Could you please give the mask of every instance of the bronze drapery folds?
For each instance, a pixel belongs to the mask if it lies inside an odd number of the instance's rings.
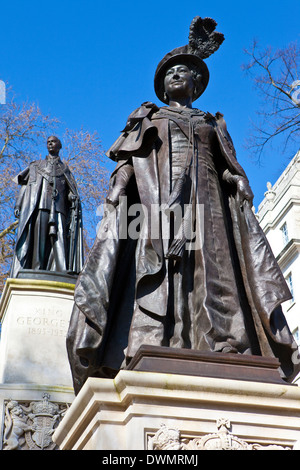
[[[126,367],[141,345],[150,345],[193,349],[201,351],[258,355],[280,358],[282,376],[290,381],[297,371],[294,358],[297,348],[282,312],[280,304],[290,298],[290,293],[268,243],[252,210],[252,192],[245,172],[237,161],[234,148],[222,114],[211,115],[192,107],[192,103],[204,92],[209,80],[209,72],[203,60],[219,48],[224,39],[223,35],[215,31],[216,23],[213,19],[195,17],[190,26],[189,44],[173,50],[164,57],[157,67],[154,82],[156,94],[167,106],[159,107],[147,101],[129,116],[124,130],[107,155],[118,163],[111,177],[106,209],[96,240],[77,282],[74,307],[67,340],[68,352],[76,394],[88,377],[114,377],[120,369]]]

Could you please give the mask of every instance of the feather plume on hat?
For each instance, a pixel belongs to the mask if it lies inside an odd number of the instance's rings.
[[[215,52],[220,46],[224,40],[224,35],[214,30],[217,25],[216,21],[211,18],[202,18],[198,16],[191,21],[189,32],[189,40],[187,45],[173,49],[171,52],[167,53],[159,63],[156,70],[154,80],[155,93],[162,102],[167,103],[164,94],[164,78],[166,70],[175,64],[184,63],[192,65],[200,71],[201,77],[201,86],[198,87],[198,91],[193,98],[193,102],[202,94],[208,85],[209,77],[209,72],[207,66],[203,60],[207,58]]]
[[[189,53],[197,55],[203,59],[207,58],[211,55],[218,49],[225,39],[223,34],[215,31],[217,25],[216,21],[211,18],[202,18],[198,16],[192,20],[190,27],[189,34],[189,40],[188,49]]]

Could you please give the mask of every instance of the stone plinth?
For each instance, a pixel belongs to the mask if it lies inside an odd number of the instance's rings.
[[[66,335],[73,306],[74,287],[75,277],[59,275],[47,272],[38,273],[32,272],[22,272],[20,278],[7,280],[0,302],[0,319],[2,326],[0,345],[0,450],[52,450],[57,448],[52,439],[52,435],[74,398],[71,374],[66,349]]]
[[[241,380],[237,378],[229,378],[231,372],[225,377],[218,377],[214,370],[211,374],[206,372],[205,376],[187,375],[188,371],[182,362],[182,372],[169,373],[140,370],[121,370],[114,379],[89,378],[75,399],[53,436],[54,442],[63,450],[135,450],[202,449],[209,448],[228,449],[232,448],[247,449],[290,449],[297,448],[300,437],[300,390],[298,386],[285,384],[281,379],[273,381],[272,377],[264,382],[249,379],[249,372],[242,375]],[[259,360],[247,365],[247,358],[242,366],[259,368]],[[274,364],[268,363],[261,366],[274,371]],[[139,358],[136,362],[141,369],[142,362]],[[233,361],[227,360],[227,365]]]
[[[28,383],[72,387],[72,381],[66,348],[66,335],[73,306],[74,284],[55,280],[49,275],[49,280],[43,279],[8,279],[1,298],[0,307],[0,319],[2,326],[0,345],[0,384],[24,384]]]

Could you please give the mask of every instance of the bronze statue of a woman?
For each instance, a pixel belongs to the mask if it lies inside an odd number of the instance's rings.
[[[118,163],[111,177],[107,201],[108,207],[96,240],[77,283],[74,308],[67,341],[70,362],[73,375],[75,392],[79,390],[88,376],[111,377],[128,364],[141,345],[150,345],[192,349],[206,352],[235,353],[279,357],[282,377],[290,379],[295,371],[291,358],[295,345],[280,306],[282,302],[290,298],[290,293],[266,239],[251,208],[253,196],[247,177],[236,159],[234,148],[222,115],[218,113],[214,116],[192,107],[192,103],[202,95],[209,81],[209,72],[204,60],[218,48],[225,38],[215,30],[216,24],[213,19],[196,17],[191,24],[188,45],[174,49],[163,58],[157,67],[154,83],[157,96],[167,106],[159,107],[152,103],[146,102],[129,116],[125,129],[107,154]],[[129,208],[142,207],[143,217],[140,221],[138,235],[131,233],[133,212]]]

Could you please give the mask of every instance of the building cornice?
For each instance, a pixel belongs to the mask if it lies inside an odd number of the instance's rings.
[[[276,217],[268,216],[269,212],[273,213],[276,209],[278,210],[277,204],[266,212],[261,219],[259,216],[258,220],[261,226],[266,233],[271,229],[275,227],[284,216],[288,213],[291,208],[296,206],[300,206],[300,199],[298,198],[291,197],[288,202],[288,203],[282,205],[282,209],[278,211]],[[265,217],[270,217],[270,221],[265,221],[263,220],[267,218]]]
[[[281,252],[277,255],[276,260],[282,270],[287,266],[300,251],[300,239],[291,239],[286,245]]]
[[[282,203],[282,199],[288,197],[287,193],[291,192],[290,198],[293,199],[299,200],[299,192],[298,188],[300,183],[299,176],[300,166],[300,151],[298,151],[279,178],[272,187],[270,183],[267,184],[268,190],[265,194],[265,197],[258,207],[257,216],[260,222],[263,222],[264,217],[268,217],[268,213],[276,210],[278,205]],[[293,187],[296,189],[293,192]]]

